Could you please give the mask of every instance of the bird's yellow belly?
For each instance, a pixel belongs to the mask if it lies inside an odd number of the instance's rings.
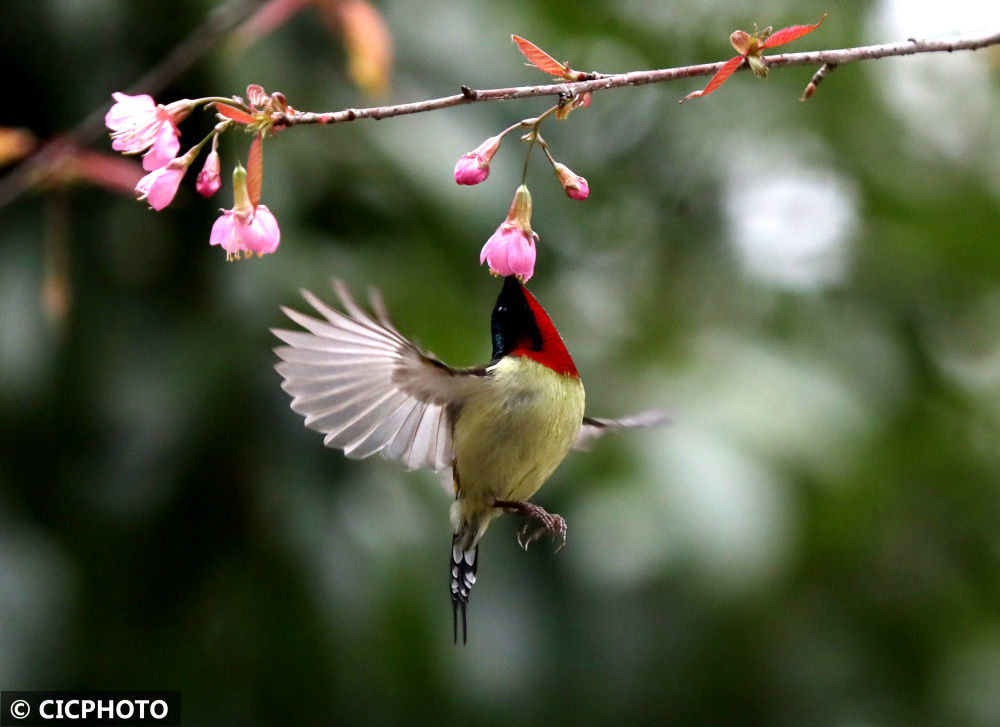
[[[496,500],[520,501],[530,498],[548,478],[567,454],[581,426],[584,409],[584,389],[578,378],[562,376],[528,358],[504,358],[490,369],[494,384],[473,401],[468,402],[456,420],[453,434],[456,482],[459,488],[458,497],[462,520],[470,521],[494,515],[492,503]]]

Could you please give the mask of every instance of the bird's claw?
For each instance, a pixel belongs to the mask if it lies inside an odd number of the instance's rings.
[[[567,525],[565,520],[562,516],[548,512],[541,507],[529,502],[517,502],[497,501],[493,505],[519,514],[526,519],[517,535],[517,541],[520,547],[526,550],[530,544],[545,535],[551,535],[557,542],[556,553],[565,546],[567,537]]]

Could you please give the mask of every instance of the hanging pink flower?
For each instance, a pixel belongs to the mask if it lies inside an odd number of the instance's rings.
[[[152,97],[145,94],[133,96],[115,91],[112,95],[116,102],[105,116],[106,127],[111,131],[112,149],[129,155],[149,150],[143,161],[144,168],[149,171],[159,168],[175,157],[179,149],[179,132],[176,125],[193,109],[193,105],[187,98],[165,106],[156,104]]]
[[[258,256],[275,252],[280,242],[280,230],[275,217],[265,205],[259,205],[247,220],[234,210],[222,210],[223,215],[214,222],[210,237],[210,244],[219,245],[227,252],[227,259],[239,258],[240,254],[247,256],[254,253]]]
[[[492,274],[503,276],[515,275],[524,282],[532,277],[536,258],[536,245],[537,236],[530,227],[531,207],[531,198],[529,190],[525,185],[520,185],[516,192],[506,220],[499,227],[481,249],[480,263],[487,263]]]
[[[454,174],[456,182],[462,185],[474,185],[483,181],[488,177],[490,169],[489,164],[496,153],[502,139],[502,135],[497,135],[489,138],[472,151],[465,154],[456,164]]]
[[[159,211],[166,207],[173,199],[178,189],[181,180],[185,174],[187,167],[182,158],[178,163],[171,162],[149,173],[138,182],[135,188],[139,200],[148,202],[152,208]]]
[[[213,225],[210,236],[210,245],[220,245],[226,252],[228,260],[254,254],[261,255],[273,253],[280,244],[280,230],[276,218],[265,205],[252,205],[247,187],[247,171],[238,164],[233,173],[234,187],[234,208],[229,210],[221,210],[222,214]]]

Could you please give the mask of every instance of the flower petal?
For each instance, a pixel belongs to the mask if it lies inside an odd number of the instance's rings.
[[[105,121],[107,128],[117,130],[125,126],[136,123],[136,118],[156,115],[156,104],[153,98],[147,95],[130,96],[120,92],[114,92],[112,95],[116,102],[106,114]]]
[[[149,173],[137,183],[135,191],[140,194],[139,200],[146,200],[154,210],[161,210],[170,204],[177,192],[180,182],[186,171],[186,167],[175,168],[161,167]]]
[[[242,247],[240,242],[235,233],[235,226],[239,220],[232,214],[231,210],[223,210],[222,215],[217,219],[213,225],[210,236],[210,245],[219,245],[227,252],[227,259],[233,255],[242,251]]]
[[[238,223],[237,230],[241,241],[248,251],[260,255],[272,253],[276,250],[280,242],[280,229],[274,216],[265,205],[259,205],[256,209],[254,216],[249,224]]]
[[[142,165],[145,170],[150,171],[161,168],[175,158],[180,148],[179,133],[174,125],[169,121],[161,124],[149,150],[143,157]]]

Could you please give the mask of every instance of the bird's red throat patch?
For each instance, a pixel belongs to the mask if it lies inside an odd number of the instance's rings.
[[[511,351],[511,355],[527,357],[549,368],[559,374],[578,378],[578,372],[572,359],[558,331],[543,308],[530,292],[522,284],[521,289],[535,319],[541,338],[542,345],[540,350],[535,350],[530,341],[523,340]]]

